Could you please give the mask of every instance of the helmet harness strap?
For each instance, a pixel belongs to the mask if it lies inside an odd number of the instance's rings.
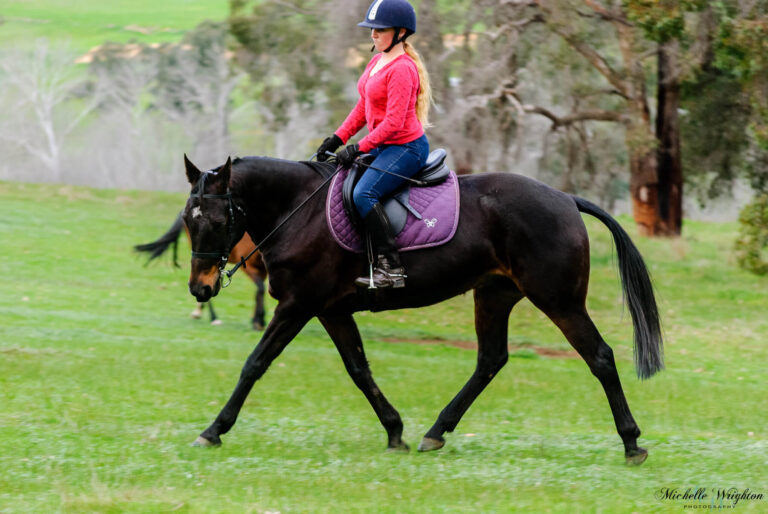
[[[390,52],[397,44],[405,41],[409,35],[407,28],[406,33],[401,39],[399,34],[400,34],[401,27],[393,27],[395,32],[394,33],[392,41],[388,48],[387,48],[382,52],[386,53]],[[375,51],[375,45],[372,45],[371,52]]]

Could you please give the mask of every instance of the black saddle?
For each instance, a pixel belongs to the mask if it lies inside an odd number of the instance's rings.
[[[429,187],[442,183],[448,178],[450,171],[444,161],[447,155],[445,149],[436,149],[429,154],[425,166],[412,178],[423,183],[418,185],[408,182],[381,200],[395,235],[399,234],[405,226],[409,212],[419,219],[423,217],[409,203],[411,187]],[[367,154],[359,158],[364,164],[353,164],[342,186],[343,205],[346,213],[356,228],[360,230],[362,226],[362,221],[353,202],[353,193],[355,186],[366,169],[365,164],[370,164],[374,160],[374,156]]]

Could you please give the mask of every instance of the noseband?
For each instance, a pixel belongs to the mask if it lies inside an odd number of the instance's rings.
[[[230,243],[234,238],[234,207],[245,216],[245,210],[241,207],[233,202],[231,192],[228,186],[225,194],[216,194],[204,193],[205,184],[207,177],[216,172],[207,171],[202,173],[197,185],[190,194],[190,198],[200,198],[200,207],[202,207],[202,199],[226,199],[228,203],[227,230]],[[223,284],[224,269],[229,259],[231,248],[216,252],[201,252],[191,251],[192,258],[205,259],[219,259],[218,269],[222,278],[222,286],[225,287],[230,283]]]

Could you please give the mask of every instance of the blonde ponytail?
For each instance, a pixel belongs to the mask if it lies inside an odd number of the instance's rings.
[[[420,82],[420,90],[417,98],[416,107],[416,116],[425,129],[432,126],[429,122],[429,110],[432,103],[432,94],[428,72],[419,54],[409,42],[405,40],[404,45],[404,49],[408,56],[412,58],[416,65]]]

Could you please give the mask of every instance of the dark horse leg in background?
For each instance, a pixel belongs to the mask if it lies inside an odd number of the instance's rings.
[[[267,275],[266,267],[260,253],[258,252],[247,260],[244,270],[256,286],[254,315],[251,321],[252,325],[255,330],[264,330],[266,325],[265,318],[264,293],[265,291],[264,279]],[[256,247],[247,232],[234,247],[230,253],[229,262],[238,262],[249,254]]]
[[[265,313],[264,300],[265,286],[263,278],[259,277],[254,281],[256,286],[255,301],[255,308],[254,315],[252,319],[253,328],[256,330],[263,330],[266,324],[265,319]]]

